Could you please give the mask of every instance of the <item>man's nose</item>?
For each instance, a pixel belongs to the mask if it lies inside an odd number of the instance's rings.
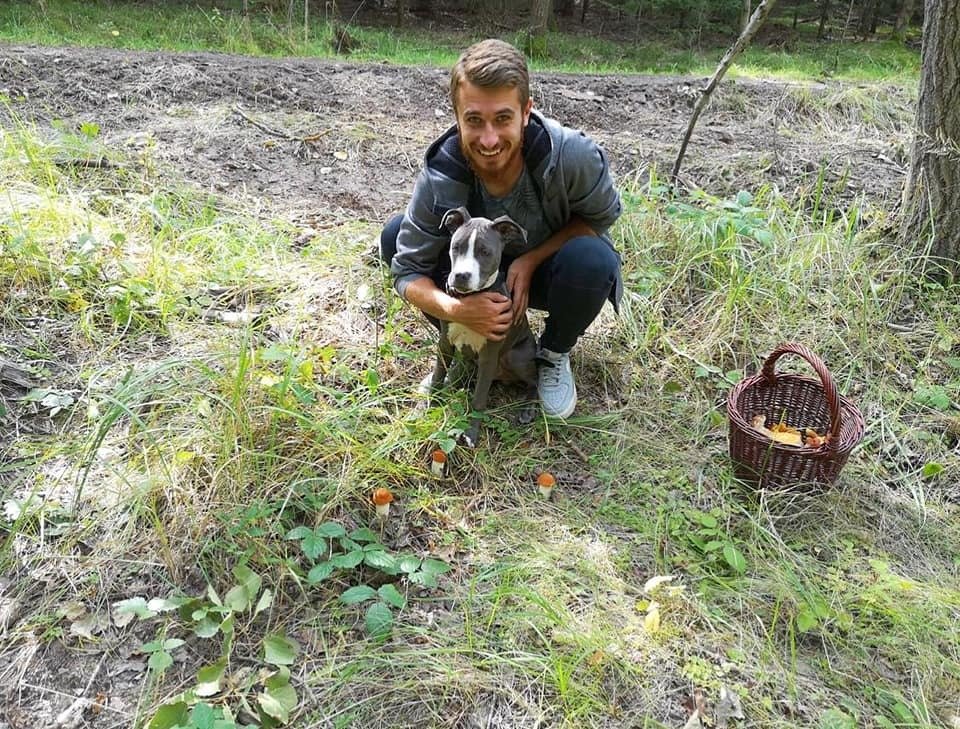
[[[492,149],[496,147],[498,143],[498,136],[493,124],[486,124],[481,134],[480,142],[482,146]]]

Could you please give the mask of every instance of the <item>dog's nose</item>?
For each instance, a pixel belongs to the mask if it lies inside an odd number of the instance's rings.
[[[454,286],[458,288],[465,288],[469,285],[470,281],[471,274],[468,272],[457,272],[453,274]]]

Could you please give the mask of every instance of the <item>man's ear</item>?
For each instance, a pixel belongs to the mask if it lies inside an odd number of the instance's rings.
[[[530,115],[534,105],[532,98],[528,98],[527,102],[524,109],[522,111],[523,126],[526,127],[529,122]]]
[[[465,223],[470,220],[470,214],[464,206],[459,208],[448,210],[444,215],[441,221],[441,226],[445,228],[452,234]]]
[[[510,256],[516,256],[523,252],[526,246],[527,238],[526,231],[518,224],[507,216],[502,216],[492,221],[491,227],[498,232],[504,242],[504,252]]]

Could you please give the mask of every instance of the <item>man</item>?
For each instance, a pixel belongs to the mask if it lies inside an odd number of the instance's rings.
[[[529,74],[524,56],[508,43],[490,38],[467,48],[452,70],[449,92],[457,123],[429,147],[406,213],[389,221],[381,236],[381,256],[390,264],[398,293],[430,318],[462,323],[492,341],[502,340],[512,322],[521,319],[528,306],[548,313],[537,356],[539,396],[545,415],[564,418],[571,416],[578,400],[569,352],[608,299],[617,310],[622,290],[620,259],[607,232],[622,210],[604,152],[588,137],[534,111],[529,92]],[[492,218],[508,215],[528,232],[527,251],[503,264],[511,298],[490,291],[460,298],[447,295],[444,281],[449,269],[449,233],[439,225],[446,211],[463,206],[472,214]]]

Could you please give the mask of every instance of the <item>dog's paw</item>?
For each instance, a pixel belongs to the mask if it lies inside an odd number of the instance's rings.
[[[474,426],[469,428],[461,434],[460,439],[461,443],[468,448],[475,448],[479,438],[479,426]]]
[[[538,405],[534,403],[530,403],[521,409],[517,418],[518,425],[528,425],[535,421],[538,413]]]

